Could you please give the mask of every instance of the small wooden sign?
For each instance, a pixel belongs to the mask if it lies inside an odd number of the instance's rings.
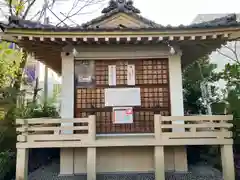
[[[109,65],[108,68],[108,82],[109,86],[116,86],[116,65]]]
[[[127,84],[130,85],[135,85],[135,65],[130,65],[130,63],[127,67]]]
[[[76,86],[79,87],[83,88],[90,87],[94,87],[95,85],[94,65],[94,62],[92,61],[76,61],[75,66],[75,76]]]

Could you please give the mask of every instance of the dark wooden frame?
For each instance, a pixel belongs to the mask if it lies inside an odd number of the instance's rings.
[[[169,64],[169,59],[165,58],[154,58],[150,59],[133,59],[135,60],[123,59],[122,61],[134,62],[146,60],[165,60],[166,62],[167,70],[166,75],[167,73],[167,84],[142,84],[144,85],[138,84],[137,88],[138,87],[139,87],[143,88],[145,86],[148,88],[156,87],[161,88],[161,87],[168,88],[168,107],[159,107],[151,108],[137,107],[133,107],[134,112],[153,112],[153,114],[158,114],[165,111],[168,111],[168,115],[172,114],[171,113],[170,93]],[[110,112],[112,111],[112,107],[97,108],[96,109],[90,108],[78,109],[77,106],[77,92],[78,88],[76,87],[75,74],[75,69],[76,61],[78,61],[79,60],[74,60],[74,113],[75,117],[79,117],[78,114],[81,113],[85,113],[88,115],[92,114],[96,114],[100,112]],[[97,133],[145,133],[149,133],[154,132],[152,128],[142,132],[143,131],[135,131],[133,132],[130,130],[122,132],[114,128],[116,132],[99,132],[97,129]],[[107,88],[112,86],[106,85],[96,85],[96,88]],[[118,85],[116,86],[117,88],[122,87],[137,87],[135,86],[130,86],[123,84],[125,85]],[[109,61],[109,65],[114,64],[113,61]],[[118,60],[114,60],[114,62],[122,60],[120,59]],[[98,61],[105,61],[103,60],[95,60]],[[163,115],[165,115],[164,112]],[[118,126],[120,125],[115,125]]]

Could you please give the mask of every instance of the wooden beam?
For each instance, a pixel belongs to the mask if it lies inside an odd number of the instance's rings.
[[[206,35],[202,35],[204,36],[201,36],[201,40],[205,40],[206,39]]]
[[[210,139],[202,138],[196,139],[196,138],[174,139],[165,139],[163,134],[162,139],[157,141],[154,137],[154,135],[150,136],[149,135],[145,137],[126,137],[98,138],[98,139],[94,141],[90,141],[88,137],[85,141],[78,141],[74,140],[70,141],[53,141],[37,142],[17,143],[17,148],[49,148],[56,147],[61,148],[59,147],[65,148],[70,147],[68,148],[75,147],[114,147],[119,146],[117,147],[132,146],[175,146],[196,145],[222,145],[226,144],[230,145],[234,144],[232,139],[224,139],[208,138]]]
[[[72,39],[73,42],[76,42],[77,40],[76,36],[75,38],[74,36]]]
[[[100,44],[99,42],[99,38],[98,37],[94,37],[94,39],[95,43]]]
[[[191,40],[195,40],[195,36],[191,36],[190,39]]]
[[[151,35],[149,38],[148,36],[148,41],[152,41],[153,39],[153,37]]]
[[[217,34],[213,34],[212,37],[214,39],[218,38],[217,37]]]
[[[179,40],[180,39],[182,42],[184,40],[184,36],[180,36]]]
[[[119,44],[120,42],[120,37],[116,37],[116,43]]]
[[[159,42],[163,40],[163,37],[161,36],[157,38],[159,39],[158,40]]]
[[[107,37],[104,38],[106,44],[109,44],[109,38]]]
[[[131,37],[127,37],[126,40],[127,44],[131,41]]]
[[[169,36],[169,40],[172,41],[174,40],[174,36]]]

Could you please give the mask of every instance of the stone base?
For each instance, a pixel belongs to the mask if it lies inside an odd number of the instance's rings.
[[[38,169],[29,175],[29,180],[87,180],[87,178],[86,174],[82,174],[70,176],[59,176],[59,164],[55,163],[52,164]],[[155,180],[154,172],[144,173],[131,173],[125,172],[127,173],[101,173],[97,174],[97,180]],[[223,180],[222,177],[210,176],[197,176],[190,172],[166,172],[165,176],[167,180]]]

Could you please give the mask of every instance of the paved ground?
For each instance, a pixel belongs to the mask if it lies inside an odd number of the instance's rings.
[[[33,172],[29,175],[29,180],[86,180],[86,175],[68,176],[58,176],[59,168],[59,163],[55,162],[51,164],[42,168],[40,168]],[[192,172],[187,173],[167,172],[166,173],[166,180],[222,180],[221,176],[217,173],[208,173],[211,172],[208,167],[206,168],[201,167],[199,173],[190,173]],[[136,174],[138,173],[131,174],[126,174],[98,174],[97,176],[97,180],[154,180],[154,174],[152,173],[142,173]],[[209,172],[203,173],[200,172],[203,170],[207,168]]]

